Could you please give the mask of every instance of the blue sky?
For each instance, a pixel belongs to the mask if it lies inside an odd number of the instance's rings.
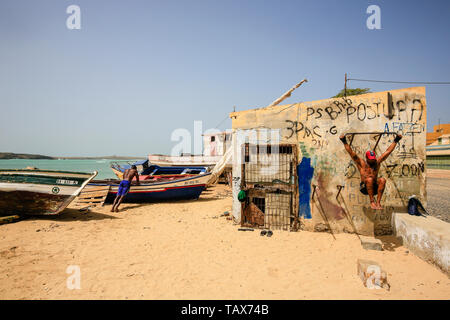
[[[345,71],[353,78],[411,81],[450,81],[450,1],[246,1],[101,1],[69,0],[37,1],[1,0],[0,5],[0,105],[2,112],[0,131],[0,151],[47,154],[57,156],[81,156],[121,155],[144,156],[148,153],[168,153],[176,143],[170,140],[171,132],[179,127],[193,131],[194,120],[202,120],[204,130],[215,127],[234,109],[243,110],[267,105],[304,77],[310,81],[297,90],[285,103],[316,100],[333,96],[343,87]],[[450,85],[435,85],[427,87],[428,128],[435,124],[449,122]],[[381,30],[369,30],[366,26],[366,9],[371,3],[381,7]],[[71,3],[81,7],[81,30],[70,30],[66,28],[67,8]],[[349,87],[370,87],[373,92],[415,85],[350,82]],[[230,128],[231,120],[224,120],[219,129]]]

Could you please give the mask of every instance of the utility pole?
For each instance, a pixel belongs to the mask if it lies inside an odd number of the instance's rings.
[[[345,73],[345,78],[344,93],[344,97],[346,97],[347,85],[347,73]]]

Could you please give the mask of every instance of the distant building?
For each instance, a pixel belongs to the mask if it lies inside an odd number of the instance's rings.
[[[433,128],[433,132],[427,132],[426,137],[426,144],[427,146],[435,142],[441,135],[446,134],[450,134],[450,123],[448,124],[443,124],[435,125]]]
[[[230,132],[222,131],[224,132],[207,133],[203,134],[203,156],[221,156],[225,154],[226,150],[230,147],[231,143],[231,138],[232,134],[230,130]]]
[[[450,169],[450,133],[446,134],[442,134],[436,137],[435,141],[429,145],[426,146],[426,160],[427,168],[440,169]],[[446,126],[450,126],[450,124],[446,124]],[[427,134],[427,141],[428,139],[428,132]]]

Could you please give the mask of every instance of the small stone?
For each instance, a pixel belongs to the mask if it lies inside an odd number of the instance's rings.
[[[367,288],[372,289],[379,289],[383,288],[389,290],[390,290],[390,286],[387,281],[387,273],[383,270],[379,264],[375,262],[370,260],[358,259],[357,262],[357,272],[363,283]]]
[[[375,250],[382,251],[382,244],[381,240],[375,238],[364,236],[360,236],[361,244],[364,249],[369,250]]]

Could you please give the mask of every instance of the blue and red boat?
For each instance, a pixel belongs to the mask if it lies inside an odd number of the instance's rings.
[[[143,202],[173,201],[171,200],[185,200],[198,199],[201,194],[206,187],[212,173],[205,173],[190,177],[173,180],[167,179],[164,181],[152,182],[144,181],[137,185],[134,181],[132,184],[130,190],[122,202],[134,203]],[[88,184],[92,187],[105,186],[110,186],[110,188],[105,202],[109,203],[113,202],[114,198],[116,197],[120,180],[96,180]]]
[[[155,182],[160,181],[164,181],[167,179],[177,179],[191,177],[208,172],[208,167],[191,167],[187,166],[165,167],[150,164],[148,160],[142,160],[136,162],[132,164],[120,164],[116,162],[111,163],[111,168],[115,175],[120,179],[122,179],[125,170],[131,168],[131,165],[135,165],[137,167],[140,181],[148,180]]]

